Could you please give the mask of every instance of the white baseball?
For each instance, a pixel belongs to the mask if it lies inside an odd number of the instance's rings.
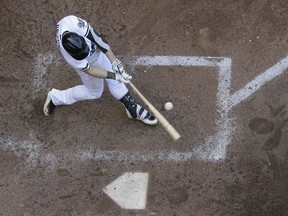
[[[164,106],[165,110],[167,110],[167,111],[172,109],[173,107],[173,106],[172,102],[166,102]]]

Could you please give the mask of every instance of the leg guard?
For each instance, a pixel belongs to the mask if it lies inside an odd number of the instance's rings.
[[[132,95],[128,92],[124,97],[120,99],[120,100],[124,105],[126,108],[127,115],[129,118],[133,118],[137,120],[139,120],[148,125],[153,125],[157,124],[157,120],[150,112],[145,109],[140,105],[136,103]]]
[[[133,118],[137,118],[137,104],[133,97],[130,93],[129,90],[124,97],[123,96],[120,100],[124,105],[129,112],[130,114]]]

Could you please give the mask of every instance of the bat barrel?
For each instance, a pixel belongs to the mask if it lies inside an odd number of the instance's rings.
[[[175,142],[177,140],[181,137],[180,135],[176,130],[165,118],[152,104],[148,101],[134,85],[130,81],[130,85],[134,91],[148,107],[149,109],[158,120],[159,122],[162,126],[172,138]]]

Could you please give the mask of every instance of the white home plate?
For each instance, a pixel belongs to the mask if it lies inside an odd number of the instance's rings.
[[[148,177],[149,177],[148,173],[136,172],[126,172],[104,188],[103,191],[122,208],[125,209],[145,209],[146,207],[146,203],[148,184]]]

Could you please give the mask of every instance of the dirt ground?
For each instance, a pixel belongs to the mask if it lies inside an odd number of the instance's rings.
[[[217,111],[217,91],[218,79],[217,70],[211,67],[161,66],[131,66],[129,61],[137,56],[187,56],[232,59],[230,95],[242,89],[245,85],[287,56],[288,14],[287,2],[283,0],[268,1],[264,0],[181,0],[137,1],[125,0],[111,1],[35,0],[27,1],[14,0],[1,2],[1,38],[0,111],[1,118],[0,125],[0,215],[10,216],[51,215],[111,216],[142,215],[209,216],[288,215],[288,174],[287,91],[288,81],[286,72],[268,82],[232,109],[228,116],[234,125],[225,129],[233,132],[229,135],[225,153],[219,161],[199,156],[195,150],[201,148],[209,136],[217,132],[217,117],[222,114]],[[55,26],[58,20],[71,13],[83,18],[105,35],[112,48],[133,75],[133,82],[139,89],[181,134],[180,141],[173,142],[161,125],[150,127],[127,118],[122,105],[112,97],[106,89],[100,100],[83,102],[65,107],[57,107],[53,116],[48,118],[42,113],[46,89],[51,86],[62,90],[80,83],[78,76],[62,59],[55,44]],[[141,210],[122,209],[103,192],[103,188],[125,172],[149,172],[149,179],[146,208]],[[166,100],[174,102],[174,109],[168,112],[162,108]],[[188,158],[177,156],[177,152],[195,154]],[[167,157],[167,151],[176,153]]]

